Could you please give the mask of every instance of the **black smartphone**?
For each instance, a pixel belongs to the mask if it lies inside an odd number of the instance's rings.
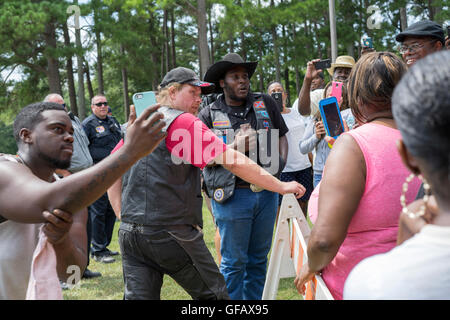
[[[281,112],[283,111],[283,107],[282,94],[281,92],[275,92],[270,95],[273,97],[277,104],[279,111]]]
[[[325,59],[314,63],[314,65],[317,71],[318,70],[320,69],[323,70],[331,67],[331,59]]]

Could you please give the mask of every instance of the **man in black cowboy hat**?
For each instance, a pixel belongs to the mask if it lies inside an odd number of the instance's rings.
[[[222,259],[220,269],[224,276],[231,299],[261,299],[265,281],[267,255],[270,249],[278,202],[278,195],[241,180],[221,165],[204,167],[203,172],[206,189],[212,200],[212,207],[221,238],[221,249]],[[222,60],[210,66],[205,75],[204,80],[216,84],[216,92],[221,93],[215,101],[201,110],[198,117],[230,146],[245,153],[274,175],[282,171],[287,155],[287,141],[285,135],[288,130],[273,98],[268,95],[250,92],[250,79],[257,66],[257,62],[245,62],[237,53],[229,53]]]

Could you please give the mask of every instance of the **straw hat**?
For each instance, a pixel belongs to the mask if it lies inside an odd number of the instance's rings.
[[[355,65],[355,61],[353,57],[349,56],[338,56],[335,62],[331,64],[331,67],[327,69],[327,70],[331,77],[332,76],[334,72],[335,68],[339,67],[350,68],[350,69]]]

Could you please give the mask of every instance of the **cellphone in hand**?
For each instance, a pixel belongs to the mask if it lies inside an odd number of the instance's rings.
[[[279,111],[281,112],[283,111],[283,107],[282,94],[281,92],[273,92],[271,95],[274,100],[276,101]]]
[[[372,38],[366,36],[361,39],[361,46],[367,48],[374,48],[373,45],[373,43]]]
[[[135,105],[136,115],[138,118],[146,108],[151,106],[157,103],[156,100],[156,96],[154,92],[152,91],[149,91],[145,92],[135,93],[132,98],[133,102],[133,103]]]
[[[314,63],[314,65],[317,71],[318,70],[320,69],[323,70],[331,67],[331,59],[325,59]]]
[[[342,87],[343,83],[341,82],[333,81],[332,83],[332,87],[331,96],[336,97],[336,98],[339,104],[340,103],[342,96]]]
[[[333,96],[319,101],[319,110],[322,117],[323,123],[328,135],[336,139],[338,138],[338,136],[344,132],[344,127],[341,114],[339,109],[338,100]]]

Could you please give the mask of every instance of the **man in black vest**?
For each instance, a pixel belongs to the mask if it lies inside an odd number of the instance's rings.
[[[237,177],[220,165],[204,167],[203,174],[207,191],[212,199],[212,207],[221,237],[221,249],[222,259],[220,269],[224,276],[231,299],[261,299],[265,281],[267,255],[270,249],[278,202],[278,194],[248,183]],[[220,61],[209,67],[203,80],[215,83],[217,92],[224,92],[216,100],[199,113],[199,118],[231,147],[243,152],[272,174],[277,175],[281,172],[287,157],[288,145],[285,135],[288,130],[273,98],[266,94],[250,92],[250,79],[256,68],[257,62],[245,62],[237,53],[229,53]]]

